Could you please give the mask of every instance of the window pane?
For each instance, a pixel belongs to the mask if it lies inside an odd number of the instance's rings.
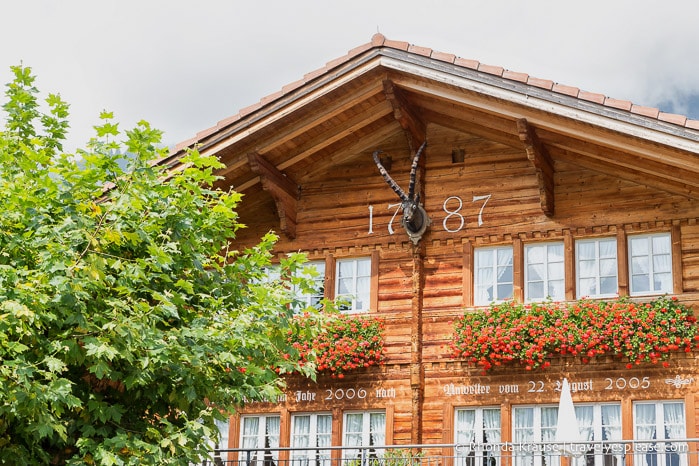
[[[565,295],[564,280],[550,280],[549,282],[548,295],[551,299],[556,300],[561,300],[565,299]]]
[[[637,256],[632,258],[632,265],[631,269],[633,274],[649,274],[649,263],[648,256]]]
[[[529,265],[527,268],[528,280],[531,281],[544,280],[544,264],[536,264],[534,265]]]
[[[653,255],[653,273],[662,273],[671,271],[671,255],[661,254],[663,255]]]
[[[600,276],[612,276],[616,277],[617,263],[615,257],[611,259],[600,259]]]
[[[607,239],[605,240],[599,240],[600,258],[616,258],[616,239]]]
[[[650,291],[650,281],[648,275],[633,275],[631,284],[632,288],[635,292],[645,292]]]
[[[616,276],[612,277],[602,277],[600,280],[600,293],[605,295],[610,294],[616,294],[617,290],[617,281]]]
[[[494,250],[486,250],[480,249],[476,251],[476,256],[475,254],[476,259],[477,267],[480,268],[492,267],[494,263]]]
[[[596,279],[587,278],[585,279],[580,279],[579,282],[579,291],[578,289],[579,296],[593,296],[597,295]]]
[[[649,255],[649,251],[648,246],[649,245],[647,237],[629,237],[629,243],[632,251],[632,255],[637,256],[645,256]]]
[[[513,286],[510,282],[510,284],[499,284],[497,288],[497,299],[500,300],[504,300],[512,298],[513,294]]]
[[[500,283],[506,282],[511,284],[513,280],[513,266],[507,266],[505,267],[498,267],[498,277],[497,282]]]
[[[549,262],[563,262],[564,258],[564,247],[563,243],[557,243],[553,244],[548,244],[548,254]]]
[[[594,242],[580,242],[576,244],[578,245],[577,251],[578,259],[582,261],[583,260],[591,260],[596,258],[596,253],[595,246]]]
[[[671,245],[671,237],[669,233],[656,234],[635,236],[629,239],[629,253],[631,260],[631,294],[656,293],[671,293],[673,289]]]
[[[544,253],[545,249],[543,245],[538,245],[534,246],[526,246],[526,259],[527,263],[532,264],[539,264],[543,263],[544,259]]]
[[[353,289],[353,280],[350,278],[341,278],[338,282],[338,290],[339,294],[343,295],[352,293]]]
[[[371,262],[369,258],[363,258],[357,260],[357,275],[360,276],[370,276],[371,274]]]
[[[338,276],[341,277],[353,276],[354,272],[354,261],[338,261]]]
[[[511,248],[507,247],[505,248],[497,248],[496,251],[497,251],[498,265],[502,266],[507,265],[511,265],[513,261],[513,252]]]
[[[532,282],[528,283],[527,293],[528,299],[533,300],[542,300],[546,298],[544,294],[544,281],[539,281],[537,282]]]
[[[596,261],[590,261],[586,260],[579,262],[579,276],[582,278],[596,277],[597,273]]]
[[[548,269],[548,276],[549,280],[556,279],[563,279],[565,275],[564,264],[563,262],[549,262]]]

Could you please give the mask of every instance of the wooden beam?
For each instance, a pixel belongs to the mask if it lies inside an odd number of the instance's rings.
[[[387,79],[383,81],[384,93],[387,100],[391,103],[395,119],[400,123],[402,127],[408,134],[409,139],[412,151],[416,151],[426,139],[426,127],[422,120],[417,115],[402,93],[394,86],[391,80]]]
[[[526,119],[522,118],[517,120],[517,128],[519,137],[523,144],[528,158],[532,163],[536,171],[537,180],[539,188],[541,209],[548,218],[554,215],[554,168],[553,163],[546,149],[540,141],[533,127],[529,125]]]
[[[264,190],[270,193],[275,202],[280,223],[280,230],[290,239],[294,239],[296,235],[297,213],[297,201],[300,197],[300,187],[288,177],[280,171],[270,162],[256,152],[248,153],[249,163],[252,171],[259,175]]]
[[[270,137],[266,137],[260,146],[256,146],[256,152],[263,155],[272,151],[306,133],[311,132],[316,128],[324,124],[331,124],[333,120],[351,108],[360,108],[364,102],[374,100],[382,91],[382,84],[372,81],[367,85],[346,96],[342,96],[332,102],[333,106],[328,106],[295,117],[298,121],[290,119],[293,123],[278,130]],[[221,160],[227,167],[217,172],[217,175],[225,175],[247,164],[247,157],[235,151],[236,156]],[[245,135],[251,133],[246,131]]]

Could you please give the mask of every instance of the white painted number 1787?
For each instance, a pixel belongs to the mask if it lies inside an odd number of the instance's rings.
[[[450,233],[455,233],[464,228],[466,222],[464,217],[461,213],[463,206],[463,200],[458,196],[451,196],[444,200],[442,208],[447,215],[443,219],[442,223],[444,230]],[[486,206],[491,197],[491,193],[486,195],[473,196],[472,202],[476,202],[483,201],[478,212],[478,226],[483,226],[483,213]],[[387,206],[388,210],[394,209],[393,214],[386,228],[391,236],[395,233],[393,224],[400,211],[401,203],[394,203]],[[373,206],[369,205],[369,229],[368,234],[373,234]],[[456,205],[454,209],[454,202]]]

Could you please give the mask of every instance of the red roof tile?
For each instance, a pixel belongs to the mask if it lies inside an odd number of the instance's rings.
[[[579,90],[575,87],[559,84],[547,79],[532,77],[525,73],[511,71],[499,66],[483,64],[476,60],[461,58],[452,54],[436,51],[429,48],[414,45],[401,41],[390,40],[378,33],[373,35],[370,42],[351,49],[346,55],[330,61],[323,67],[308,73],[302,79],[283,86],[281,90],[262,98],[259,102],[240,110],[237,114],[220,121],[216,126],[199,132],[196,137],[180,143],[176,145],[175,152],[179,151],[198,142],[203,138],[253,112],[295,90],[332,69],[373,48],[384,47],[416,54],[507,79],[523,83],[612,108],[619,109],[643,116],[695,130],[699,130],[699,121],[689,119],[685,116],[661,112],[654,108],[635,105],[631,102],[607,97],[602,94]]]

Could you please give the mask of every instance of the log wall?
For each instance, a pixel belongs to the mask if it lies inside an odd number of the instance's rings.
[[[463,313],[472,300],[472,249],[492,245],[520,245],[540,241],[564,241],[571,255],[575,239],[612,235],[623,240],[629,234],[664,231],[673,233],[676,293],[687,304],[699,306],[699,209],[698,202],[625,180],[623,173],[602,173],[557,160],[555,164],[555,214],[549,218],[542,212],[535,170],[523,150],[431,125],[428,129],[423,201],[432,223],[424,239],[424,290],[420,305],[422,354],[421,377],[416,381],[410,370],[413,323],[413,247],[399,224],[399,215],[393,218],[398,198],[382,179],[369,153],[331,171],[302,180],[295,240],[281,237],[276,249],[279,254],[295,251],[307,251],[311,259],[371,255],[378,257],[378,286],[374,291],[378,305],[372,312],[385,318],[388,365],[347,376],[344,380],[320,378],[317,383],[291,378],[286,400],[278,404],[260,404],[243,407],[241,413],[282,412],[285,427],[290,413],[326,411],[334,413],[334,444],[341,445],[341,413],[348,410],[387,409],[387,443],[408,444],[419,429],[423,443],[453,442],[454,408],[464,406],[501,406],[503,441],[511,440],[512,407],[519,404],[555,403],[558,399],[557,384],[566,376],[575,384],[575,402],[619,401],[622,405],[625,438],[633,438],[631,408],[634,400],[680,399],[686,402],[689,438],[695,436],[698,428],[696,415],[699,375],[696,353],[673,357],[668,368],[653,365],[626,369],[625,362],[611,359],[586,364],[562,358],[545,371],[531,372],[517,366],[482,375],[479,370],[449,358],[448,344],[453,330],[452,320]],[[240,245],[250,245],[266,231],[277,228],[273,202],[258,190],[251,201],[240,206],[241,221],[249,226],[237,234]],[[392,151],[390,172],[398,184],[407,189],[411,158],[408,152]],[[422,389],[420,425],[416,425],[413,416],[415,388]],[[464,162],[452,162],[453,149],[464,149]],[[237,447],[237,432],[233,427],[230,447]],[[689,384],[673,385],[673,379],[693,381]],[[569,299],[574,292],[574,283],[567,283]],[[288,434],[282,445],[288,445]]]

